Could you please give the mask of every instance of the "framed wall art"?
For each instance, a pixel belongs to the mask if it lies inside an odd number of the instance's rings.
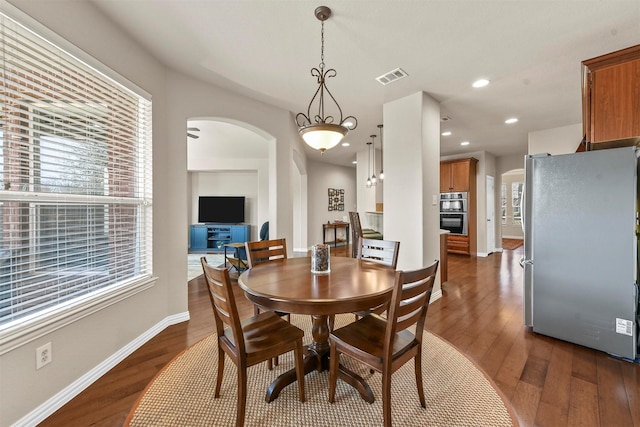
[[[344,189],[340,189],[328,188],[328,211],[344,211]]]

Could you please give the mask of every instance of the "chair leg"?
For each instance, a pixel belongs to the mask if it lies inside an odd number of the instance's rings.
[[[240,427],[244,426],[246,407],[247,383],[247,370],[246,366],[237,366],[238,376],[237,375],[238,387],[237,412],[236,421],[236,427]]]
[[[276,366],[280,365],[279,364],[279,357],[277,356],[273,358],[273,364]],[[289,313],[288,313],[284,315],[286,316],[282,316],[287,320],[287,322],[291,323],[291,318]]]
[[[418,351],[418,353],[415,358],[415,373],[417,389],[420,402],[422,408],[426,408],[425,396],[424,394],[422,374],[421,359],[422,359],[421,352],[422,351]]]
[[[296,342],[296,346],[294,352],[296,373],[298,385],[299,400],[302,402],[306,401],[305,395],[305,391],[304,378],[305,376],[303,360],[303,354],[302,339],[300,339]]]
[[[224,366],[225,358],[225,354],[221,346],[218,346],[218,364],[216,384],[214,396],[217,399],[220,395],[221,386],[223,378]]]
[[[386,369],[383,373],[382,383],[383,411],[384,427],[391,427],[391,374],[390,369]]]
[[[340,353],[336,349],[336,345],[332,343],[330,347],[330,363],[329,384],[329,388],[328,399],[330,403],[334,403],[337,381],[337,376],[338,370]]]

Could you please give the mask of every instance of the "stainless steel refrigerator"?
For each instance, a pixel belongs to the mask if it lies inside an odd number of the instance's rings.
[[[536,332],[629,359],[635,359],[637,351],[637,316],[638,297],[637,274],[638,267],[637,210],[638,152],[634,146],[561,155],[534,155],[525,157],[524,222],[524,258],[520,261],[524,268],[524,322]]]

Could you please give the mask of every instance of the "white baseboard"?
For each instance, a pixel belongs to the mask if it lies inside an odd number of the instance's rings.
[[[111,369],[167,327],[190,319],[189,312],[184,312],[166,317],[151,328],[123,347],[111,356],[72,383],[15,423],[13,427],[34,426],[40,423],[56,411],[75,397]]]
[[[434,292],[432,294],[430,300],[430,304],[436,301],[441,298],[442,298],[442,292],[441,288]]]

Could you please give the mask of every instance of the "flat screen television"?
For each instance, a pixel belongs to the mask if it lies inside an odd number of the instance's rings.
[[[245,196],[199,196],[198,222],[203,223],[230,223],[228,224],[243,223],[245,220]]]

